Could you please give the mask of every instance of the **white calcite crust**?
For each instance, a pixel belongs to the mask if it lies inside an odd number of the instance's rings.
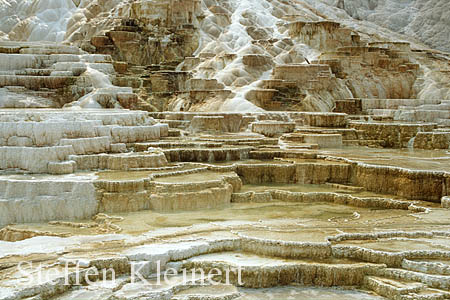
[[[78,168],[71,163],[66,164],[61,162],[68,160],[70,155],[82,155],[108,153],[111,149],[111,144],[119,144],[113,152],[126,152],[126,143],[141,142],[155,140],[168,135],[168,124],[159,124],[143,112],[135,111],[112,111],[108,112],[99,110],[73,111],[41,110],[29,111],[8,110],[0,115],[0,156],[2,160],[0,164],[0,169],[18,169],[35,173],[72,173]],[[159,166],[164,164],[165,160],[154,164],[149,160],[145,165],[146,167]],[[117,164],[110,162],[111,166],[115,165],[114,169],[120,168]],[[109,160],[117,160],[115,157]]]
[[[1,158],[0,169],[17,169],[24,170],[35,173],[48,173],[48,164],[51,162],[60,162],[66,160],[70,155],[74,154],[72,146],[56,146],[54,147],[0,147],[0,156]]]
[[[448,22],[443,18],[450,4],[443,0],[75,0],[0,0],[0,300],[89,299],[154,299],[193,300],[349,298],[408,300],[450,299],[450,238],[448,215],[450,188],[449,158],[450,126],[450,55],[424,46],[420,40],[440,49],[448,49]],[[154,282],[171,271],[232,271],[231,286],[198,285],[197,279],[182,284],[180,276],[171,276],[171,282],[160,286],[133,281],[136,267],[146,279]],[[52,278],[41,280],[40,272],[27,276],[20,271],[21,261],[32,263]],[[75,268],[95,282],[75,283]],[[106,269],[118,276],[103,281],[100,274]],[[69,284],[65,284],[64,266],[69,267]],[[305,295],[302,285],[314,286]],[[244,272],[241,283],[236,268]]]
[[[35,222],[39,222],[64,219],[87,219],[93,216],[97,211],[97,203],[94,185],[92,181],[93,177],[77,178],[40,177],[33,179],[28,177],[15,180],[6,177],[0,178],[0,227],[12,223]]]

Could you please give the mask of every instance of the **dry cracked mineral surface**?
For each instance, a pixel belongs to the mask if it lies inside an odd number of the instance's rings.
[[[443,0],[0,0],[0,300],[118,300],[157,299],[190,300],[236,299],[243,300],[356,299],[433,300],[450,298],[450,55],[450,1]]]

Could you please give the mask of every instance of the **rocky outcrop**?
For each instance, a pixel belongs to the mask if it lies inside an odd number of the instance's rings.
[[[50,178],[38,180],[28,179],[12,180],[8,178],[2,178],[0,181],[0,199],[2,197],[0,213],[0,227],[12,223],[23,223],[42,222],[63,219],[86,219],[91,217],[97,213],[97,207],[96,193],[91,177],[76,181],[69,178],[63,178],[56,181]]]
[[[281,135],[285,133],[293,132],[295,128],[295,123],[291,122],[282,122],[270,121],[266,121],[264,122],[256,122],[251,124],[252,132],[262,134],[268,137],[276,137]]]
[[[411,0],[405,2],[399,3],[395,1],[373,1],[366,0],[352,1],[344,0],[340,1],[332,0],[325,0],[323,2],[333,5],[342,10],[351,17],[357,20],[365,20],[389,29],[418,39],[432,47],[448,52],[450,51],[449,45],[444,41],[445,37],[445,32],[448,32],[449,25],[445,20],[441,18],[442,12],[448,9],[448,3],[444,1],[435,0],[424,3],[419,1]]]
[[[411,38],[353,17],[375,21],[387,6],[396,8],[386,19],[390,26],[402,17],[402,24],[414,23],[415,12],[403,18],[408,3],[422,11],[426,6],[410,0],[401,3],[368,1],[174,0],[36,0],[24,1],[0,0],[0,213],[0,300],[85,299],[278,299],[331,297],[335,298],[442,299],[450,298],[448,216],[450,184],[448,148],[450,119],[450,68],[448,55],[430,48]],[[206,272],[207,278],[221,283],[216,285],[194,277]],[[438,1],[431,0],[427,8],[433,9]],[[194,273],[186,282],[182,273]],[[29,273],[23,273],[24,263],[31,268]]]
[[[67,111],[61,114],[56,114],[50,110],[28,110],[27,112],[9,111],[3,111],[0,122],[0,153],[3,158],[0,169],[19,169],[35,173],[44,173],[63,174],[72,173],[77,169],[95,169],[108,167],[119,168],[130,155],[123,154],[99,155],[107,152],[115,152],[115,145],[136,142],[142,142],[159,138],[167,135],[168,126],[164,124],[155,124],[155,121],[141,112],[134,113],[122,111],[103,112],[94,110],[81,112]],[[146,166],[164,165],[164,163],[147,162]],[[86,166],[86,160],[92,161],[90,165]],[[132,161],[140,160],[137,155]],[[165,161],[164,155],[158,160]],[[128,162],[129,168],[133,168],[132,164]],[[34,121],[23,122],[30,119]],[[139,167],[139,162],[134,164]],[[104,163],[98,163],[99,159]]]
[[[416,123],[385,123],[367,122],[369,123],[361,122],[351,122],[349,127],[358,130],[363,130],[367,139],[374,140],[382,140],[385,147],[394,148],[407,148],[411,140],[420,132],[431,132],[436,126],[436,124]]]
[[[430,150],[435,149],[450,149],[450,132],[418,132],[414,140],[413,147],[416,149],[426,149]]]

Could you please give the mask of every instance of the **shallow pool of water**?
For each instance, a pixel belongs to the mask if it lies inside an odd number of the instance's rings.
[[[270,203],[233,203],[229,207],[169,213],[159,213],[152,211],[144,211],[115,214],[113,215],[124,217],[123,221],[115,223],[124,230],[120,233],[133,234],[138,234],[160,228],[175,227],[181,227],[214,222],[244,221],[251,222],[256,222],[270,231],[273,221],[279,227],[290,230],[302,231],[308,228],[328,228],[335,229],[340,227],[345,228],[357,228],[388,225],[396,221],[413,225],[415,218],[406,210],[388,210],[350,207],[350,206],[328,203],[298,203],[272,202]],[[15,224],[15,228],[65,233],[76,235],[89,234],[96,234],[96,228],[76,228],[59,225],[55,226],[44,223]],[[287,235],[278,232],[280,240],[295,238],[295,234]],[[271,234],[275,240],[277,234]],[[88,220],[78,222],[93,222]],[[300,234],[296,240],[301,240]],[[323,236],[319,235],[315,240]]]
[[[424,170],[445,171],[450,172],[450,155],[449,151],[443,150],[424,150],[402,149],[380,149],[356,147],[345,147],[341,149],[331,150],[328,149],[320,152],[323,154],[350,159],[354,161],[363,162],[371,164],[393,166],[411,169]]]
[[[376,300],[387,299],[372,293],[359,290],[347,290],[335,288],[320,288],[312,287],[290,286],[281,287],[262,289],[238,289],[243,295],[236,300],[303,300],[307,299],[322,300],[335,300],[340,299],[353,300]]]
[[[98,180],[115,180],[113,181],[122,180],[135,180],[147,178],[153,174],[164,173],[178,171],[188,170],[198,168],[198,166],[189,164],[174,164],[169,166],[153,170],[137,170],[117,171],[113,170],[109,171],[100,171],[96,173]]]
[[[375,241],[347,241],[342,244],[349,245],[355,245],[375,250],[382,251],[400,252],[404,251],[421,250],[426,250],[430,251],[433,250],[450,251],[450,238],[437,238],[423,239],[425,238],[413,239],[399,238],[397,239],[379,239]]]
[[[317,184],[288,184],[268,183],[263,184],[247,184],[242,186],[241,192],[263,192],[269,190],[282,190],[294,192],[310,193],[311,192],[334,193],[347,194],[356,196],[361,197],[375,197],[380,198],[401,199],[400,197],[392,195],[381,194],[365,191],[352,190],[350,186],[348,190],[342,186],[335,186],[324,184],[319,185]]]
[[[172,183],[195,182],[203,182],[211,180],[218,180],[222,179],[224,175],[235,175],[235,173],[234,172],[226,173],[207,171],[202,171],[204,172],[200,172],[191,174],[177,175],[168,177],[164,177],[156,178],[155,181],[158,182]]]

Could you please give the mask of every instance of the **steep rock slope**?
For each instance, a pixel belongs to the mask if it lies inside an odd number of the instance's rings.
[[[359,98],[391,99],[395,98],[450,99],[448,80],[450,67],[446,55],[427,48],[420,40],[430,43],[423,36],[432,36],[444,43],[449,39],[436,37],[432,33],[449,34],[445,27],[448,22],[440,17],[448,4],[436,0],[426,4],[411,0],[397,2],[369,0],[348,1],[326,0],[318,1],[238,0],[113,0],[61,0],[49,2],[42,0],[0,0],[0,39],[9,43],[17,41],[36,42],[61,42],[82,48],[82,53],[101,54],[113,63],[115,70],[110,67],[98,71],[107,75],[102,82],[130,89],[139,96],[139,108],[149,110],[198,111],[246,111],[277,110],[332,111],[338,99]],[[89,106],[97,104],[79,94],[73,96],[74,105]],[[4,75],[24,73],[9,66]]]
[[[365,20],[387,28],[393,31],[413,37],[414,37],[432,47],[443,51],[450,52],[450,20],[449,16],[450,8],[450,2],[446,0],[404,0],[400,1],[394,0],[321,0],[323,2],[336,7],[344,11],[351,17],[357,20]]]

